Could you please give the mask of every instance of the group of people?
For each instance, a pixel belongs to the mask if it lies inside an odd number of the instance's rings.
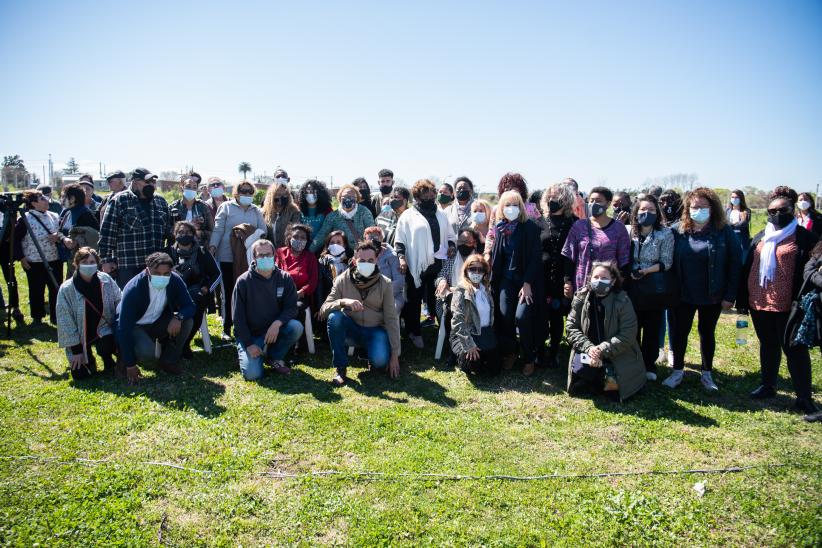
[[[750,315],[760,343],[761,384],[750,396],[759,399],[773,397],[783,353],[796,393],[796,407],[809,415],[819,412],[812,398],[810,350],[821,342],[822,216],[815,209],[813,196],[781,185],[769,195],[766,229],[752,236],[744,193],[734,189],[725,205],[711,188],[697,188],[683,195],[656,187],[632,197],[598,185],[584,196],[572,178],[530,194],[523,175],[508,172],[499,181],[495,205],[480,199],[467,176],[438,186],[424,178],[408,189],[394,184],[394,174],[385,168],[378,173],[378,193],[362,177],[340,187],[333,199],[325,183],[311,178],[293,192],[287,172],[278,169],[261,205],[254,204],[257,187],[246,180],[235,184],[229,199],[224,182],[213,177],[205,184],[196,172],[181,178],[181,198],[169,204],[156,190],[157,176],[139,167],[128,176],[118,171],[107,178],[112,193],[100,200],[90,176],[61,189],[62,203],[51,199],[50,187],[25,192],[26,213],[14,229],[13,258],[20,261],[28,279],[32,319],[39,324],[47,314],[44,293],[49,292],[49,320],[56,325],[75,380],[95,373],[94,347],[105,365],[134,382],[141,376],[138,364],[157,358],[160,368],[174,375],[182,370],[180,360],[191,356],[191,340],[209,311],[221,310],[224,339],[236,343],[240,370],[246,379],[260,379],[267,364],[277,374],[289,374],[286,355],[307,345],[306,333],[326,331],[333,356],[334,385],[345,385],[352,348],[374,369],[399,376],[402,330],[414,346],[423,349],[422,328],[437,323],[445,329],[452,363],[470,375],[495,375],[520,363],[526,377],[539,368],[559,368],[562,339],[570,346],[567,389],[571,394],[602,393],[623,401],[657,378],[657,363],[668,361],[673,370],[661,384],[673,390],[683,382],[686,348],[695,317],[699,338],[701,384],[710,393],[720,390],[713,376],[717,323],[724,309]]]

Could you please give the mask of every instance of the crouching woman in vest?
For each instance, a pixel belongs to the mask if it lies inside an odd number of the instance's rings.
[[[491,375],[499,373],[501,368],[500,356],[493,326],[494,312],[494,300],[489,288],[490,265],[480,254],[472,254],[463,263],[460,279],[453,293],[451,305],[452,321],[450,340],[451,347],[461,369],[468,374]]]
[[[577,292],[573,300],[571,310],[566,321],[567,339],[572,349],[569,365],[567,387],[569,394],[574,395],[584,391],[596,393],[606,392],[622,401],[639,391],[646,382],[645,367],[636,337],[637,329],[637,319],[630,300],[622,288],[622,280],[617,267],[613,262],[595,262],[592,267],[588,283]]]

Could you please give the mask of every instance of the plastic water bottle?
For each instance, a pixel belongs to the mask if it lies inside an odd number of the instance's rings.
[[[735,341],[737,346],[742,346],[747,345],[748,340],[748,336],[749,324],[747,317],[743,315],[738,315],[736,319],[736,337]]]

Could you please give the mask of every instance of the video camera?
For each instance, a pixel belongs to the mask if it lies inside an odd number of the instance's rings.
[[[0,193],[0,211],[7,212],[19,210],[23,203],[23,192],[17,192],[15,193],[9,192]]]

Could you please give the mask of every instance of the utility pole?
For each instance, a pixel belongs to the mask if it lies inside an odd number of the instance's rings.
[[[49,158],[48,162],[49,166],[49,186],[50,184],[53,188],[53,178],[54,180],[53,171],[53,167],[52,156],[50,152],[49,154]]]

